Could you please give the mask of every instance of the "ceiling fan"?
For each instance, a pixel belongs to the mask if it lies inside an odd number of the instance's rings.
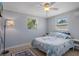
[[[54,7],[55,2],[45,2],[39,5],[44,8],[42,9],[47,12],[50,10],[58,10],[58,8]]]

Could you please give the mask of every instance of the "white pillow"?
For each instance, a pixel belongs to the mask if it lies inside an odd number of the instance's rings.
[[[60,38],[67,39],[71,39],[71,36],[61,32],[51,32],[50,31],[49,36],[54,36]]]

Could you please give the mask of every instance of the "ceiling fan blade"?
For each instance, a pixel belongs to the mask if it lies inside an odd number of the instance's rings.
[[[40,2],[40,6],[44,6],[46,2],[42,2],[41,4]]]
[[[52,7],[54,8],[49,8],[53,10],[58,10],[58,8]]]
[[[40,4],[38,5],[42,7],[44,5]]]
[[[57,2],[50,2],[51,5],[55,4]]]

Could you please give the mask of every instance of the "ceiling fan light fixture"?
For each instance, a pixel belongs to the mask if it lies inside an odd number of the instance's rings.
[[[48,7],[44,7],[44,11],[49,11],[51,9]]]
[[[44,11],[49,11],[50,10],[49,6],[50,4],[49,3],[45,3],[44,6]]]

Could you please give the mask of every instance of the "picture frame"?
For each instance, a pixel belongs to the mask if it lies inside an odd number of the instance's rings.
[[[36,19],[30,18],[28,18],[27,21],[27,28],[30,29],[36,29],[37,27],[37,23]]]

